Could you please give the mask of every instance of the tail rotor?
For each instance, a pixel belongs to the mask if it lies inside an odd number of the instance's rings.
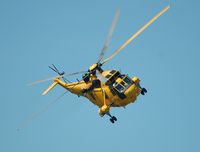
[[[51,66],[48,66],[48,67],[59,75],[63,80],[63,81],[67,83],[67,82],[71,82],[69,80],[64,77],[65,73],[63,70],[61,73],[53,63],[51,68]]]

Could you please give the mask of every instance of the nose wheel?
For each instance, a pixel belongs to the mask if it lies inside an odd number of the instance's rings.
[[[107,114],[110,118],[110,122],[112,123],[116,123],[114,122],[118,120],[117,119],[115,116],[113,116],[108,112]]]
[[[142,95],[146,95],[144,94],[148,92],[147,91],[145,88],[142,88],[141,93]]]
[[[110,119],[111,124],[112,123],[116,123],[114,122],[117,121],[117,118],[114,116],[113,115]]]
[[[137,86],[140,90],[141,88],[141,94],[144,95],[148,92],[147,91],[146,89],[141,87],[140,84],[137,84]]]

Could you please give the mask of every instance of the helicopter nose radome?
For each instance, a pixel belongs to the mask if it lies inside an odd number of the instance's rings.
[[[133,77],[132,80],[137,84],[139,84],[140,80],[138,77]]]

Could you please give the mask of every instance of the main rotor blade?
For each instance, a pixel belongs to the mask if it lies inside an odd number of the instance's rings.
[[[56,77],[52,77],[41,80],[36,81],[28,84],[29,85],[34,85],[44,82],[48,81],[53,80],[56,78],[60,78],[64,77],[71,76],[83,73],[88,72],[86,71],[79,71],[81,72],[76,72],[68,74],[55,76]]]
[[[112,37],[113,32],[117,23],[120,13],[120,10],[117,10],[114,17],[113,21],[108,34],[102,50],[98,58],[97,63],[99,63],[102,59],[105,53],[106,52]]]
[[[123,49],[134,39],[140,34],[150,25],[158,18],[167,11],[170,7],[170,5],[169,5],[162,10],[162,11],[157,14],[146,24],[141,28],[126,41],[125,42],[124,44],[120,46],[117,50],[115,50],[113,54],[112,54],[101,63],[102,65],[104,64],[115,56]]]

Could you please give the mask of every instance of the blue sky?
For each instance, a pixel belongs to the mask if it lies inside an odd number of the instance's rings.
[[[71,94],[67,94],[24,128],[19,131],[16,130],[20,125],[24,121],[34,113],[41,110],[65,91],[60,87],[56,87],[48,96],[41,96],[42,91],[46,89],[51,82],[46,82],[32,87],[25,85],[33,81],[56,75],[47,66],[53,63],[60,69],[70,73],[87,69],[90,65],[96,61],[104,42],[116,10],[118,8],[122,11],[106,56],[110,54],[135,32],[158,12],[168,5],[169,1],[165,0],[136,0],[130,1],[126,0],[110,1],[103,0],[99,1],[89,0],[82,1],[22,0],[15,1],[11,0],[0,0],[0,47],[1,57],[0,62],[1,68],[0,93],[0,151],[5,152],[37,152],[92,151],[112,151],[119,152],[123,151],[152,152],[158,151],[167,152],[177,152],[200,151],[199,144],[200,138],[199,105],[200,98],[198,93],[200,83],[199,79],[200,75],[199,67],[200,63],[199,43],[200,27],[199,16],[200,12],[199,8],[200,2],[196,0],[192,1],[180,0],[173,2],[172,8],[155,22],[143,33],[114,58],[104,66],[104,69],[118,69],[130,76],[138,76],[141,80],[141,84],[149,90],[147,96],[140,96],[135,104],[128,105],[126,109],[120,108],[111,109],[111,113],[119,118],[116,124],[111,124],[107,117],[100,118],[97,112],[98,108],[85,99]],[[74,80],[82,76],[68,78]]]

